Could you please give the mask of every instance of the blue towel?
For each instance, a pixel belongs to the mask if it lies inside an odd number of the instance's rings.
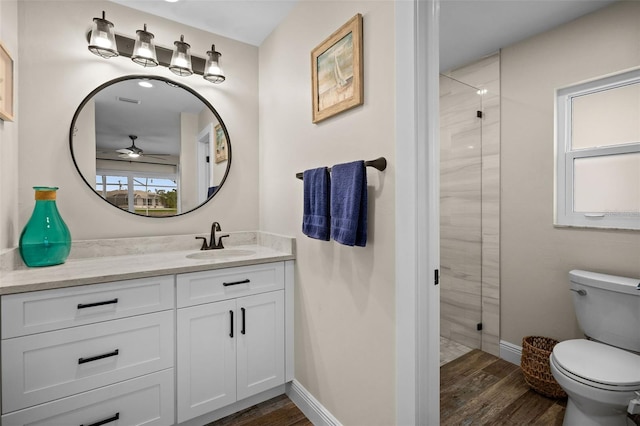
[[[320,168],[303,171],[304,196],[303,220],[302,229],[304,234],[312,238],[329,241],[330,235],[329,231],[330,223],[329,212],[330,192],[330,179],[327,167]]]
[[[367,238],[367,183],[365,165],[363,161],[355,161],[355,162],[336,165],[331,168],[331,237],[336,241],[344,245],[365,247]]]

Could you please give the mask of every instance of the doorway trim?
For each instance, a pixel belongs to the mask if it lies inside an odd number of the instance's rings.
[[[207,196],[206,196],[210,183],[211,176],[213,172],[211,165],[213,160],[213,137],[214,133],[213,128],[213,124],[209,122],[200,132],[197,137],[196,163],[197,167],[198,192],[197,197],[199,205],[207,200]],[[205,165],[201,160],[205,156],[209,156],[209,161]]]
[[[440,390],[439,363],[439,288],[435,283],[434,276],[439,267],[439,66],[439,0],[413,0],[395,2],[396,51],[396,309],[396,424],[401,425],[437,425],[440,421],[439,394]]]

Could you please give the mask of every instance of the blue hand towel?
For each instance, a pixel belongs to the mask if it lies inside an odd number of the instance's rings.
[[[331,237],[336,241],[344,245],[365,247],[367,238],[367,181],[364,161],[356,161],[351,163],[339,164],[332,167],[331,172]]]
[[[330,237],[329,227],[330,227],[329,209],[330,195],[330,179],[327,167],[320,168],[303,171],[304,198],[303,219],[302,229],[304,234],[312,238],[329,241]]]

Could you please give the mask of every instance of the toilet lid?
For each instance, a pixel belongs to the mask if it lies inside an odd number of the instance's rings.
[[[559,342],[553,349],[553,356],[558,365],[567,371],[588,381],[613,386],[631,387],[640,386],[640,356],[624,350],[600,343],[582,339]]]

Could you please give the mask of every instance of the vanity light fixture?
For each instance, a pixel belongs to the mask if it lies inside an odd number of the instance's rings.
[[[147,31],[147,26],[145,23],[142,30],[136,30],[137,37],[135,43],[132,58],[131,56],[132,61],[145,67],[154,67],[158,65],[154,40],[154,35]]]
[[[175,48],[174,48],[169,69],[175,74],[181,76],[189,76],[193,74],[190,51],[190,45],[184,42],[184,36],[180,35],[180,40],[174,42]]]
[[[102,13],[102,18],[93,18],[93,22],[88,49],[93,53],[104,58],[108,58],[115,57],[119,55],[113,30],[113,24],[109,21],[105,19],[105,10]]]
[[[184,36],[180,35],[180,40],[174,42],[174,50],[155,45],[154,35],[146,30],[148,25],[144,24],[143,29],[136,31],[136,39],[114,33],[113,24],[105,19],[105,14],[103,10],[101,18],[93,18],[94,23],[91,30],[87,35],[90,51],[97,55],[107,59],[116,56],[122,56],[130,58],[135,62],[145,67],[153,67],[160,65],[167,67],[176,75],[186,77],[195,74],[202,75],[207,81],[218,84],[223,82],[226,78],[219,62],[221,53],[215,50],[215,45],[211,44],[211,50],[207,52],[207,59],[190,54],[190,45],[184,41]]]
[[[223,69],[219,66],[219,59],[222,53],[215,51],[215,45],[212,44],[211,50],[206,52],[208,56],[206,61],[205,66],[203,78],[206,80],[216,84],[222,83],[225,79],[224,73]]]

